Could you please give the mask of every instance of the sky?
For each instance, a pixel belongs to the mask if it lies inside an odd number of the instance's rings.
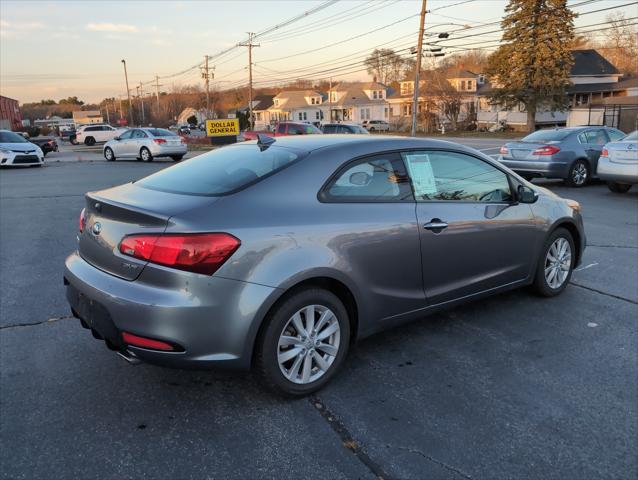
[[[160,91],[170,90],[173,85],[202,84],[199,68],[187,70],[202,62],[205,55],[211,55],[210,65],[215,67],[212,88],[222,89],[237,86],[247,81],[247,47],[231,48],[247,39],[247,32],[261,32],[325,4],[326,0],[251,1],[157,0],[136,1],[64,0],[55,2],[16,0],[1,0],[0,5],[0,93],[24,103],[49,98],[56,100],[75,95],[86,102],[95,102],[107,97],[117,97],[126,93],[122,60],[126,60],[130,89],[143,82],[143,89],[150,94],[155,76],[160,76]],[[258,47],[253,49],[253,74],[256,87],[297,76],[311,75],[313,79],[333,77],[334,81],[371,78],[359,63],[376,47],[408,50],[416,41],[421,0],[339,0],[312,14],[257,38]],[[500,37],[498,24],[476,28],[479,24],[499,21],[507,0],[427,0],[426,33],[450,32],[447,54],[462,48],[493,47]],[[632,0],[569,0],[569,4],[586,3],[574,9],[581,13],[610,7],[614,10],[581,16],[576,21],[576,27],[604,22],[607,14],[616,11],[625,13],[627,17],[638,17],[638,4],[617,8]],[[336,66],[343,67],[338,72],[324,72]],[[479,37],[466,38],[470,34],[484,33]],[[229,53],[218,54],[231,47]],[[463,33],[468,26],[475,27]]]

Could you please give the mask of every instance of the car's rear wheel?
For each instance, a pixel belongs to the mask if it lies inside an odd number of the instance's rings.
[[[176,162],[178,162],[182,160],[183,159],[183,155],[176,155],[178,156],[174,156],[170,157]]]
[[[568,176],[565,181],[568,186],[577,188],[585,186],[588,182],[590,177],[590,170],[589,166],[587,162],[583,160],[576,160],[569,169]]]
[[[569,231],[563,228],[558,228],[550,235],[545,244],[536,271],[534,285],[535,290],[542,296],[551,297],[559,294],[565,289],[571,278],[576,259],[576,252],[573,238]]]
[[[607,187],[608,185],[609,190],[615,193],[625,193],[629,191],[632,185],[631,184],[627,184],[614,182],[607,182]]]
[[[375,133],[375,129],[374,127],[370,127],[369,132],[373,133],[374,131]]]
[[[104,151],[104,156],[107,161],[113,161],[116,159],[113,151],[110,147],[106,147]]]
[[[350,331],[348,315],[343,303],[332,293],[322,289],[310,288],[295,292],[271,311],[265,321],[265,326],[258,339],[256,349],[256,370],[264,384],[272,390],[290,396],[304,396],[318,390],[328,383],[337,372],[347,354],[350,338]]]
[[[151,152],[146,147],[142,147],[140,151],[140,157],[142,161],[148,162],[152,162],[153,158]]]
[[[85,140],[85,145],[90,146],[91,146],[95,145],[96,141],[95,141],[94,137],[87,137]]]

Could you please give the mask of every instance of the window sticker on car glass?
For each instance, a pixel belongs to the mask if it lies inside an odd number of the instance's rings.
[[[438,193],[431,163],[428,154],[406,154],[405,157],[410,176],[411,176],[416,196],[428,196]]]

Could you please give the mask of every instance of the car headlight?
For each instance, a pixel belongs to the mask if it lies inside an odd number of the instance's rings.
[[[4,149],[0,149],[0,154],[5,154],[7,155],[11,153],[11,151],[9,150]]]

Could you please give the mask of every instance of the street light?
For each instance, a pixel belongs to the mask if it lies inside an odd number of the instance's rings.
[[[127,73],[126,62],[123,58],[121,61],[123,65],[124,69],[125,78],[127,95],[128,99],[128,107],[130,119],[130,125],[133,126],[134,122],[133,112],[130,94],[130,92]]]

